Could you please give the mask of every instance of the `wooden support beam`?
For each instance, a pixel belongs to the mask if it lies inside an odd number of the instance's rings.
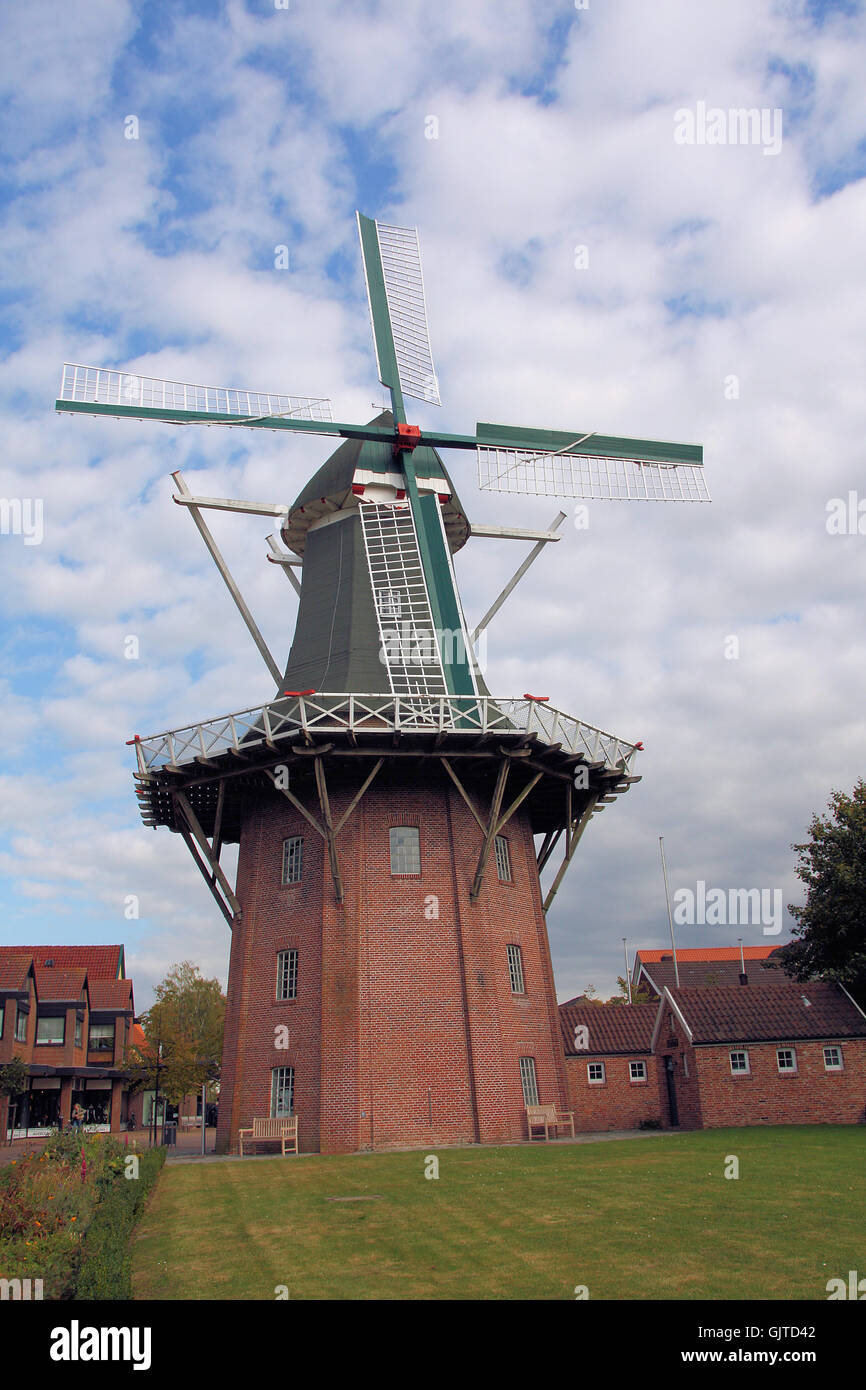
[[[334,828],[332,820],[325,776],[321,758],[317,757],[314,764],[316,781],[322,815],[326,830],[326,840],[328,848],[332,877],[336,896],[338,903],[342,903],[345,897],[336,848]]]
[[[514,800],[508,808],[502,815],[499,820],[494,831],[494,837],[499,834],[504,826],[510,819],[540,779],[543,774],[539,771],[527,784]]]
[[[225,783],[222,779],[219,784],[212,840],[213,853],[218,862],[220,858],[222,845],[222,824],[225,796]]]
[[[441,762],[452,780],[483,833],[486,833],[487,827],[478,812],[468,793],[464,788],[446,757],[442,755]]]
[[[579,842],[593,812],[598,798],[597,793],[589,799],[574,825],[570,828],[568,846],[555,879],[543,903],[543,912],[547,912],[554,898]]]
[[[487,829],[479,858],[474,881],[470,894],[470,901],[475,902],[479,895],[483,880],[483,876],[490,850],[492,846],[509,768],[510,763],[508,758],[502,758],[493,797]]]
[[[562,833],[562,827],[546,832],[537,856],[537,870],[540,875],[556,844]]]
[[[277,790],[288,799],[322,838],[327,840],[327,834],[325,829],[311,813],[288,788],[279,785],[275,776],[269,768],[262,769],[272,782]]]
[[[363,796],[369,786],[381,768],[385,759],[380,757],[336,825],[334,831],[335,838],[338,835]]]
[[[178,829],[194,861],[197,865],[213,897],[231,929],[233,929],[234,920],[230,910],[217,888],[214,878],[198,851],[189,829],[184,824]]]
[[[205,835],[188,799],[182,791],[173,793],[187,823],[201,850],[210,864],[215,878],[219,883],[228,902],[236,915],[241,913],[240,904]]]

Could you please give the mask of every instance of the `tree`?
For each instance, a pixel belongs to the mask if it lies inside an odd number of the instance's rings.
[[[12,1113],[9,1118],[9,1129],[14,1128],[14,1113],[17,1108],[18,1097],[27,1090],[28,1080],[28,1073],[26,1064],[20,1056],[15,1055],[5,1064],[0,1067],[0,1094],[8,1097]]]
[[[222,1048],[226,1001],[217,979],[205,980],[192,962],[185,961],[173,968],[156,988],[154,1005],[140,1018],[147,1039],[143,1046],[132,1049],[128,1071],[134,1089],[154,1089],[159,1070],[159,1091],[176,1104],[186,1095],[217,1077]]]
[[[799,981],[814,978],[839,981],[847,987],[862,1008],[866,1003],[866,782],[860,777],[851,796],[834,790],[828,804],[828,815],[813,815],[809,828],[810,840],[792,846],[798,853],[797,875],[806,886],[806,903],[788,907],[797,924],[793,930],[795,940],[783,949],[785,971]]]
[[[617,1004],[629,1003],[629,986],[625,976],[617,978],[619,994],[612,996],[608,1003]],[[631,1004],[640,1004],[650,1002],[651,996],[648,986],[644,982],[638,990],[632,987],[631,998]]]

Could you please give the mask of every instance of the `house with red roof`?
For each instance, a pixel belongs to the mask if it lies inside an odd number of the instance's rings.
[[[134,1020],[133,982],[125,977],[123,946],[0,947],[0,1065],[20,1056],[27,1069],[27,1090],[10,1105],[8,1098],[0,1093],[0,1135],[12,1138],[49,1134],[60,1125],[69,1124],[74,1107],[80,1104],[87,1128],[119,1131],[129,1120],[128,1082],[123,1067],[128,1054]]]
[[[736,984],[663,986],[659,1000],[635,1005],[561,1005],[559,1010],[570,1102],[577,1131],[649,1127],[674,1128],[866,1122],[866,1016],[842,985],[829,982],[795,983],[783,975],[773,984],[754,983],[750,974]]]
[[[632,990],[635,994],[640,990],[647,991],[654,1000],[660,998],[664,986],[737,986],[744,969],[757,982],[764,984],[784,983],[789,981],[774,958],[782,948],[778,945],[758,945],[760,946],[725,947],[677,948],[675,964],[673,949],[642,949],[636,952],[632,972]]]

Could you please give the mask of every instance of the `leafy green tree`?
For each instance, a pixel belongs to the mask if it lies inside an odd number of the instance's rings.
[[[611,997],[608,1003],[615,1004],[629,1004],[629,988],[627,978],[623,977],[617,977],[618,994]],[[644,982],[639,989],[632,988],[631,1000],[632,1004],[650,1003],[651,995],[647,986]]]
[[[793,928],[794,940],[779,952],[785,971],[799,981],[814,978],[839,981],[846,986],[862,1008],[866,1006],[866,782],[860,777],[850,796],[834,790],[825,815],[813,815],[809,828],[809,841],[791,846],[798,852],[797,874],[806,887],[806,904],[788,906],[797,925]]]
[[[217,979],[205,980],[192,962],[185,961],[173,967],[156,989],[154,1005],[140,1018],[146,1039],[144,1046],[132,1049],[127,1071],[135,1089],[155,1089],[159,1067],[159,1093],[175,1104],[187,1094],[217,1079],[222,1051],[226,1001]]]
[[[9,1099],[10,1108],[13,1112],[13,1120],[19,1096],[27,1089],[28,1079],[27,1067],[23,1059],[16,1054],[5,1064],[0,1067],[0,1094],[6,1095]]]

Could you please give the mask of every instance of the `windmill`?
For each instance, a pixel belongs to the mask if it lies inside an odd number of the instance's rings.
[[[543,696],[493,698],[483,682],[473,645],[545,545],[559,540],[560,512],[548,531],[470,523],[439,451],[475,451],[480,488],[529,495],[610,500],[708,501],[700,446],[479,423],[474,435],[449,434],[408,423],[405,398],[441,405],[430,348],[418,233],[357,216],[379,379],[390,393],[391,407],[366,424],[334,423],[327,399],[190,385],[103,368],[66,364],[57,411],[338,436],[343,441],[291,504],[194,496],[177,472],[175,501],[188,509],[277,687],[269,704],[147,738],[133,738],[143,822],[180,833],[233,933],[218,1145],[228,1149],[252,1117],[298,1112],[303,1146],[331,1151],[402,1144],[522,1138],[525,1103],[565,1100],[565,1079],[545,918],[589,819],[636,781],[634,745],[549,706]],[[281,673],[203,518],[208,508],[277,518],[281,542],[269,535],[270,555],[300,595],[297,625],[285,672]],[[451,556],[474,536],[532,541],[534,548],[471,633],[456,586]],[[219,863],[223,845],[240,842],[236,886]],[[562,860],[543,901],[538,877],[560,844]]]

